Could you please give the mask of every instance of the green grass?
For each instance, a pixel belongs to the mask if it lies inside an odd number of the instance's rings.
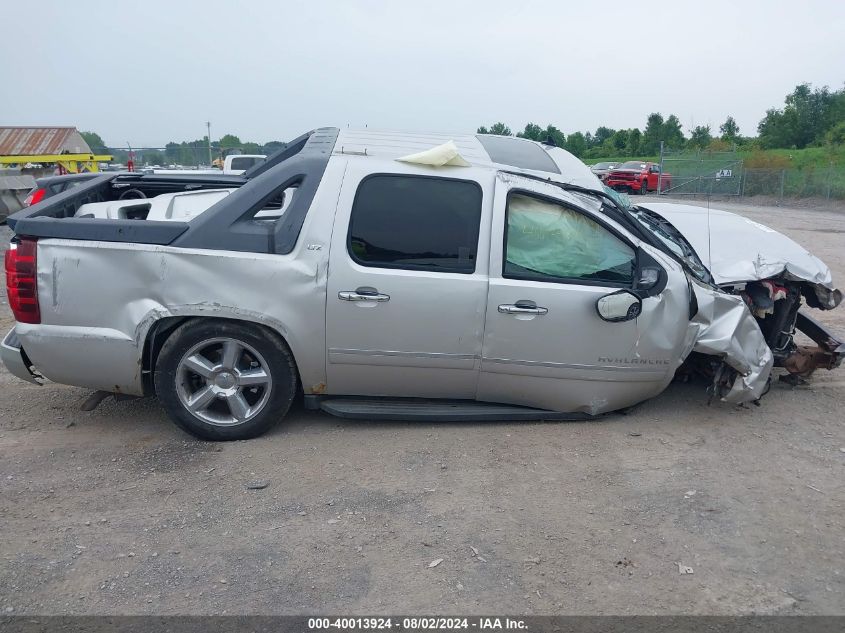
[[[789,169],[814,169],[845,166],[845,146],[827,147],[807,148],[799,150],[781,149],[750,151],[742,151],[738,152],[741,158],[751,167],[767,167],[766,160],[776,164],[771,166]]]

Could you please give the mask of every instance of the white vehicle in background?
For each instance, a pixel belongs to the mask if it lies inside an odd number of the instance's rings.
[[[240,175],[252,167],[262,163],[267,159],[267,155],[252,155],[239,154],[235,155],[230,155],[225,157],[222,170],[224,174],[236,175]]]
[[[169,167],[164,168],[158,165],[153,166],[140,169],[139,172],[147,174],[167,174],[171,175],[192,174],[210,174],[241,175],[253,166],[261,164],[267,159],[267,155],[254,155],[232,154],[222,159],[222,168],[198,169],[187,169],[181,166]]]

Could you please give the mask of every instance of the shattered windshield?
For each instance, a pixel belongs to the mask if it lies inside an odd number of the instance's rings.
[[[602,185],[603,191],[608,197],[612,198],[619,208],[626,210],[630,210],[633,206],[628,195],[617,191],[605,185]]]
[[[712,283],[712,278],[709,271],[700,259],[694,249],[678,230],[664,218],[657,213],[641,207],[628,207],[629,215],[637,220],[642,226],[655,236],[686,264],[691,273],[698,279],[706,283]]]

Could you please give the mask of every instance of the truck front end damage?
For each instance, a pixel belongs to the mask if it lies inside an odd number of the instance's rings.
[[[710,286],[691,280],[691,289],[694,293],[697,304],[697,311],[690,321],[695,342],[690,356],[679,371],[683,375],[693,371],[706,375],[712,382],[710,390],[711,396],[733,404],[739,404],[758,401],[768,389],[771,371],[774,364],[773,355],[755,319],[741,297],[722,292]]]
[[[775,278],[747,283],[741,288],[734,287],[733,291],[742,297],[752,311],[774,357],[775,366],[784,368],[788,373],[779,379],[792,384],[799,384],[819,369],[834,369],[842,363],[845,344],[840,337],[831,332],[822,324],[800,310],[803,298],[809,307],[825,310],[835,308],[841,301],[841,291],[806,281],[796,281],[793,276],[782,275]],[[799,332],[807,337],[813,344],[801,344],[794,339]]]
[[[840,366],[845,352],[845,343],[830,332],[820,323],[805,314],[798,312],[796,319],[796,329],[807,336],[816,343],[816,346],[796,345],[792,353],[782,361],[782,365],[793,376],[803,378],[810,375],[817,369],[821,368],[830,370]]]
[[[820,260],[783,235],[751,221],[745,221],[755,233],[756,257],[736,261],[730,266],[725,265],[727,258],[722,250],[728,248],[739,249],[739,244],[730,242],[720,244],[718,281],[721,288],[743,299],[753,314],[763,335],[773,354],[775,367],[784,368],[788,373],[779,379],[794,385],[801,383],[818,369],[834,369],[841,364],[845,348],[842,338],[808,315],[806,308],[824,311],[836,308],[842,301],[842,292],[833,285],[830,269]],[[796,340],[797,335],[806,337],[806,341]]]
[[[823,324],[809,316],[807,308],[825,311],[836,308],[842,301],[842,292],[834,286],[831,271],[827,265],[794,240],[767,226],[728,211],[673,203],[648,203],[645,207],[666,219],[685,237],[712,274],[713,282],[727,294],[741,299],[748,307],[772,355],[774,366],[787,371],[779,380],[798,385],[818,369],[834,369],[840,366],[845,352],[844,337],[833,333]]]

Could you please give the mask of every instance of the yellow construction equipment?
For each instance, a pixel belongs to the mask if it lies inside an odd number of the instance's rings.
[[[50,164],[56,163],[65,173],[99,172],[99,162],[110,162],[114,157],[110,155],[80,154],[58,154],[44,155],[16,155],[0,156],[0,166],[11,165],[23,166],[29,163]]]

